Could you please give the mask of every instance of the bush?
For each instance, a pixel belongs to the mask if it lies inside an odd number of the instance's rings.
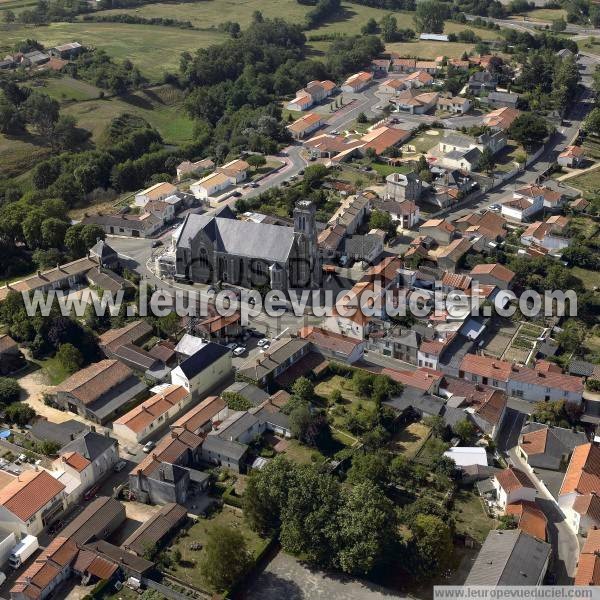
[[[22,389],[19,383],[15,379],[4,377],[0,377],[0,405],[8,405],[18,401],[21,395]]]

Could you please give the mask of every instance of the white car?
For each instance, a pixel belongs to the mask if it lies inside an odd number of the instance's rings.
[[[271,344],[270,343],[270,341],[266,338],[262,338],[257,342],[257,346],[260,347]]]
[[[235,356],[239,356],[243,355],[246,351],[246,348],[243,346],[238,346],[237,348],[233,350],[234,357]]]
[[[266,343],[268,344],[265,344],[261,347],[260,352],[263,353],[267,351],[270,347],[270,343]]]
[[[147,454],[151,452],[156,446],[156,444],[154,441],[150,441],[146,443],[143,448],[143,452]]]
[[[231,351],[235,353],[236,348],[237,350],[238,344],[234,342],[231,343],[227,344],[226,347],[231,350]]]

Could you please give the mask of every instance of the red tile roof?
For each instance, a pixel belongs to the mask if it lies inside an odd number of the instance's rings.
[[[575,575],[574,585],[579,586],[596,585],[600,585],[600,530],[596,529],[590,529],[587,534],[587,537],[580,554]]]
[[[517,520],[517,524],[518,528],[541,540],[546,541],[547,531],[547,519],[536,503],[523,500],[506,506],[506,514],[515,516]]]
[[[526,488],[535,489],[535,486],[527,474],[522,470],[512,467],[510,467],[498,473],[495,476],[501,487],[508,493],[519,489]]]
[[[77,452],[68,452],[61,455],[62,461],[74,469],[80,472],[86,468],[92,463],[85,457]]]
[[[196,406],[182,416],[172,424],[172,428],[182,428],[195,433],[201,429],[207,422],[226,407],[225,401],[220,396],[209,396]]]
[[[22,521],[27,521],[64,490],[65,486],[46,471],[42,470],[29,470],[24,472],[0,491],[0,503]]]
[[[360,340],[329,331],[318,327],[309,326],[301,329],[299,332],[300,337],[309,341],[318,348],[341,354],[348,356],[354,352],[359,345],[364,343]]]
[[[586,494],[593,493],[600,496],[600,447],[595,444],[587,443],[576,447],[573,452],[561,487],[559,495],[563,495],[575,492],[582,494]]]
[[[439,383],[443,377],[443,373],[430,368],[423,368],[413,371],[404,371],[387,368],[382,369],[383,374],[387,375],[394,380],[404,385],[425,391],[429,391]]]
[[[477,279],[477,276],[484,275],[488,275],[493,277],[506,283],[510,283],[515,275],[511,270],[498,263],[492,264],[481,264],[477,265],[471,270],[470,274],[473,279]]]

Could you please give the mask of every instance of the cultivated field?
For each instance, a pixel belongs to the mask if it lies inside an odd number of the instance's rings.
[[[4,25],[0,26],[0,50],[9,50],[16,42],[28,38],[35,38],[47,47],[71,41],[78,41],[85,45],[105,50],[110,56],[118,60],[128,59],[136,65],[146,77],[154,81],[159,81],[166,71],[177,71],[181,53],[185,51],[193,52],[197,49],[221,42],[227,37],[215,31],[204,31],[186,30],[170,27],[113,23],[71,22],[73,23],[53,23],[47,26]]]

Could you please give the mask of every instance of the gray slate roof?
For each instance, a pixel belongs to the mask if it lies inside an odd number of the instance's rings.
[[[92,462],[117,443],[115,439],[98,433],[93,431],[89,431],[82,436],[75,439],[64,446],[61,451],[61,454],[68,452],[77,452],[85,457]]]
[[[550,427],[545,424],[533,422],[522,428],[521,435],[544,429],[548,430],[546,441],[546,447],[543,453],[532,455],[528,454],[528,463],[533,467],[548,469],[560,469],[563,457],[567,460],[576,446],[584,444],[588,442],[586,435],[582,432],[576,432],[569,429],[558,427]]]
[[[255,258],[277,262],[287,262],[295,237],[294,228],[234,219],[205,215],[189,214],[185,221],[177,245],[184,248],[190,248],[189,239],[194,239],[202,230],[214,242],[217,250],[228,254]]]
[[[239,394],[255,406],[258,406],[271,397],[265,391],[253,384],[245,382],[235,382],[225,389],[223,393],[228,392]]]
[[[550,544],[542,541],[518,529],[512,530],[494,530],[490,531],[473,566],[466,580],[464,585],[485,585],[490,586],[505,585],[527,585],[536,586],[543,575],[551,550]]]
[[[216,435],[208,435],[205,439],[202,446],[203,451],[208,451],[228,457],[234,460],[240,460],[244,455],[248,449],[248,446],[221,438]]]

